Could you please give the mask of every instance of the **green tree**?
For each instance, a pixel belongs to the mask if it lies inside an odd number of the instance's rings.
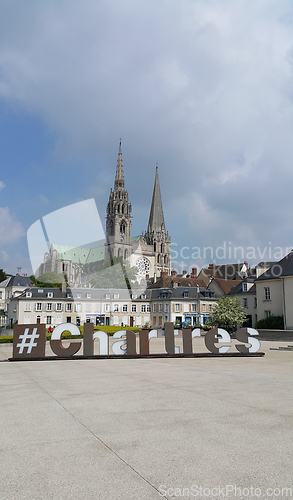
[[[207,323],[208,325],[225,329],[229,331],[232,331],[243,324],[247,319],[240,302],[238,298],[234,297],[222,296],[218,301],[209,317]]]
[[[134,285],[135,287],[136,275],[138,271],[136,267],[131,267],[127,261],[124,261],[120,258],[114,258],[109,262],[104,264],[92,277],[89,281],[93,287],[98,288],[133,288]]]
[[[7,276],[4,270],[2,269],[0,269],[0,282],[4,281],[7,277]]]
[[[38,287],[45,288],[61,288],[62,284],[63,278],[67,281],[66,275],[57,274],[53,272],[47,272],[36,278],[34,275],[30,276],[31,281]]]

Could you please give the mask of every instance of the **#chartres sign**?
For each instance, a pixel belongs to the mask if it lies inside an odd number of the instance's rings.
[[[67,330],[73,335],[81,335],[79,328],[75,324],[65,323],[57,326],[53,331],[50,342],[51,351],[55,354],[54,358],[71,358],[79,352],[83,343],[83,355],[78,357],[98,357],[133,356],[142,357],[150,355],[150,340],[159,336],[157,330],[140,330],[138,334],[139,340],[139,354],[136,345],[136,334],[129,330],[121,330],[114,333],[112,339],[117,339],[111,346],[111,353],[109,353],[109,337],[105,331],[94,331],[94,325],[90,323],[84,323],[84,335],[81,341],[70,342],[66,347],[62,343],[62,334]],[[51,356],[45,356],[46,336],[46,329],[44,324],[32,324],[28,325],[14,325],[13,360],[52,358]],[[153,355],[156,356],[199,356],[204,354],[193,354],[192,339],[201,336],[200,329],[182,329],[183,354],[178,347],[174,336],[178,335],[178,331],[174,331],[174,323],[167,322],[164,329],[165,353]],[[231,337],[226,330],[219,328],[213,328],[204,335],[205,346],[210,353],[222,355],[228,353],[231,347]],[[244,354],[257,353],[260,348],[260,343],[256,337],[258,333],[254,328],[240,328],[235,335],[239,343],[235,345],[238,353]],[[99,356],[94,356],[94,343],[95,339],[99,339]]]

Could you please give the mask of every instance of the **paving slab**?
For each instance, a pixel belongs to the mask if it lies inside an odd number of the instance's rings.
[[[282,350],[270,350],[271,347],[286,347],[286,343],[262,342],[261,350],[266,354],[261,358],[227,358],[129,359],[7,362],[12,353],[12,344],[0,344],[1,440],[0,499],[131,499],[190,498],[251,498],[261,491],[261,498],[291,498],[293,457],[292,434],[293,352]],[[162,353],[164,339],[152,339],[152,349]],[[204,353],[205,347],[197,343],[195,349]]]

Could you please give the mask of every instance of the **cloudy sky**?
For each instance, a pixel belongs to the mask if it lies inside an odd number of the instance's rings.
[[[234,247],[243,247],[249,264],[279,256],[280,251],[293,246],[292,211],[293,163],[293,4],[291,0],[139,0],[1,0],[0,12],[0,267],[15,273],[20,265],[23,272],[31,273],[26,234],[29,227],[40,218],[65,206],[94,197],[102,220],[115,173],[119,141],[121,136],[126,186],[133,206],[133,236],[146,230],[156,167],[158,161],[166,224],[172,239],[174,266],[233,261]],[[212,247],[214,255],[209,250],[204,257],[204,247]]]

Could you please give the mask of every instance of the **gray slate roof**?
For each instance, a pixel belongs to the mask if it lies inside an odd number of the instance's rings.
[[[273,263],[273,264],[268,270],[255,280],[256,282],[260,281],[276,279],[279,279],[280,277],[293,276],[293,251],[290,252],[290,253],[278,262]]]
[[[31,285],[31,279],[28,277],[17,275],[9,277],[7,279],[0,283],[0,287],[20,286],[24,287],[22,286],[30,287]]]

